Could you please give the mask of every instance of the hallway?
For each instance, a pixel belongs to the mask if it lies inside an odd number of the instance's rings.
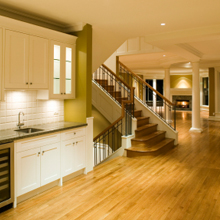
[[[179,145],[167,154],[154,157],[128,158],[124,157],[120,157],[96,167],[94,170],[87,175],[82,175],[65,183],[63,187],[55,187],[33,198],[19,204],[16,209],[12,209],[4,213],[0,214],[0,219],[4,220],[51,219],[87,219],[91,220],[108,219],[116,220],[120,219],[125,220],[151,220],[158,220],[162,219],[171,220],[181,219],[188,220],[209,220],[220,219],[220,128],[220,122],[208,121],[208,112],[201,112],[201,118],[203,133],[190,133],[189,130],[191,126],[191,112],[177,112],[177,129],[179,132]]]

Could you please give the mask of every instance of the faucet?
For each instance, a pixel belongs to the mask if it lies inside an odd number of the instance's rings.
[[[24,117],[24,113],[23,112],[19,112],[18,115],[18,124],[17,125],[20,130],[20,127],[24,125],[24,121],[22,124],[20,121],[20,115],[22,114]]]

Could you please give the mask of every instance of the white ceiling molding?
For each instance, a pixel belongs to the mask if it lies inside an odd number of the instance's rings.
[[[7,8],[3,6],[0,5],[0,15],[23,21],[29,23],[37,25],[55,30],[62,32],[64,32],[63,28],[68,24],[61,23],[60,21],[55,21],[51,19],[45,17],[39,16],[25,12],[19,11],[12,8]]]
[[[199,58],[202,58],[203,57],[203,53],[190,45],[186,43],[181,43],[183,44],[177,44],[177,46],[178,46],[193,54]]]
[[[65,34],[66,33],[70,33],[75,32],[82,31],[84,26],[87,24],[83,22],[77,22],[79,23],[75,23],[70,26],[66,26],[64,29]]]

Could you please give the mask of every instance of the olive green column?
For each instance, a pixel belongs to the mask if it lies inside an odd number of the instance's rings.
[[[213,116],[215,113],[215,69],[213,68],[209,68],[209,116]]]
[[[81,122],[86,122],[86,118],[92,116],[92,25],[86,24],[83,29],[84,30],[77,32],[73,34],[78,37],[76,43],[76,65],[75,63],[76,69],[75,71],[76,75],[76,79],[75,83],[76,87],[76,98],[73,100],[64,100],[64,121]]]

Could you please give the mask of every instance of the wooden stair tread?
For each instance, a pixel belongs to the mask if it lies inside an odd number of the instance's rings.
[[[135,118],[138,120],[146,119],[149,119],[151,117],[147,117],[142,116],[140,117]]]
[[[154,123],[150,123],[145,125],[144,125],[137,128],[135,131],[140,131],[145,129],[148,128],[159,125]]]
[[[143,146],[131,147],[124,150],[130,151],[139,152],[151,152],[156,151],[162,148],[168,144],[175,141],[173,140],[175,139],[169,138],[165,138],[165,139],[156,144],[152,145],[151,147],[147,147]]]
[[[142,142],[147,141],[151,139],[156,137],[157,136],[161,134],[166,133],[166,131],[158,131],[154,132],[142,137],[130,139],[134,141],[138,141]]]

